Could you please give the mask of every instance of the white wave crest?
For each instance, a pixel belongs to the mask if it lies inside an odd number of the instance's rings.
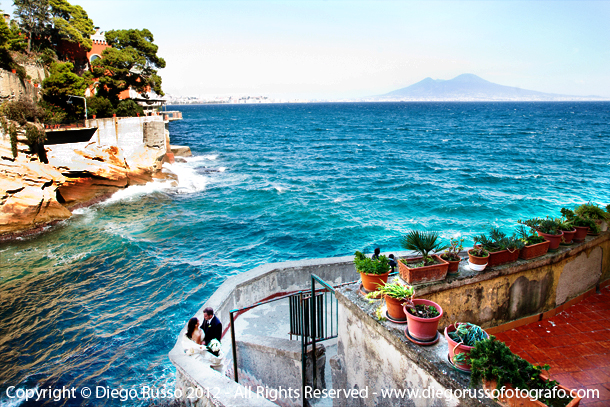
[[[182,157],[185,161],[190,162],[194,162],[209,161],[213,161],[217,159],[218,158],[218,154],[211,154],[207,155],[197,156],[186,157]]]
[[[129,186],[128,188],[120,190],[116,192],[108,199],[101,204],[110,204],[125,200],[129,200],[140,196],[150,194],[154,192],[165,190],[172,188],[175,184],[171,181],[154,181],[148,183],[144,185],[139,185]]]
[[[40,386],[36,385],[35,387],[30,389],[26,388],[20,389],[22,388],[17,388],[13,389],[12,397],[8,399],[0,399],[0,407],[16,407],[22,404],[26,400],[26,396],[32,399],[36,400],[36,392]],[[8,396],[9,392],[7,390],[6,395]]]

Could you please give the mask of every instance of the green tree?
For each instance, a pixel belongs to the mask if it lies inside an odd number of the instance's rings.
[[[50,74],[43,82],[43,97],[50,102],[58,105],[68,100],[69,95],[80,96],[84,96],[85,91],[92,80],[85,75],[82,78],[73,72],[73,64],[69,62],[56,62],[51,65]]]
[[[95,115],[99,118],[106,118],[111,117],[114,113],[114,108],[111,102],[106,98],[98,96],[87,98],[88,111],[91,116]]]
[[[48,34],[51,22],[50,15],[50,9],[49,0],[14,0],[14,4],[15,8],[14,13],[16,17],[20,20],[20,26],[27,35],[28,40],[27,51],[30,52],[33,44],[35,41],[37,43],[43,41]]]
[[[12,35],[11,31],[9,27],[6,23],[4,19],[5,18],[0,18],[0,47],[5,47],[8,45]],[[0,10],[0,14],[3,14],[2,10]]]
[[[130,99],[126,99],[128,100],[123,100],[119,102],[116,108],[115,112],[118,117],[132,117],[138,114],[143,115],[143,108],[134,101]]]
[[[11,27],[8,26],[3,18],[0,18],[0,67],[6,69],[14,69],[15,64],[9,50],[22,51],[25,47],[24,36],[20,35],[19,28],[13,20],[11,23]]]
[[[106,33],[106,41],[112,48],[105,49],[102,54],[102,58],[95,60],[93,64],[93,75],[99,79],[98,95],[107,97],[117,104],[119,93],[127,89],[131,88],[142,94],[144,97],[148,97],[147,93],[151,90],[162,96],[161,79],[157,73],[157,68],[164,68],[166,64],[164,59],[157,56],[158,46],[154,44],[153,34],[147,29],[131,29],[129,30],[111,30]]]
[[[50,74],[42,83],[43,91],[44,106],[47,113],[47,118],[48,122],[53,122],[62,121],[67,118],[74,120],[84,117],[84,105],[80,99],[73,99],[71,104],[67,103],[69,99],[70,95],[77,96],[84,96],[85,91],[92,81],[90,72],[87,72],[81,77],[73,72],[73,64],[69,62],[56,62],[51,65]],[[65,111],[66,115],[62,117],[58,112],[58,109]]]
[[[92,41],[89,36],[95,33],[93,21],[88,16],[85,10],[79,5],[72,5],[65,0],[50,0],[50,12],[53,18],[52,20],[55,33],[68,41],[80,44],[86,51],[90,51],[92,47]]]

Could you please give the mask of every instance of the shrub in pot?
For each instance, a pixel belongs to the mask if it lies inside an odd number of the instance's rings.
[[[359,251],[355,251],[354,263],[357,271],[360,273],[364,289],[368,292],[377,290],[379,286],[384,285],[387,281],[390,269],[389,261],[387,257],[382,255],[374,259],[368,257],[363,253]]]
[[[367,294],[367,298],[371,299],[383,296],[387,307],[388,315],[392,320],[403,321],[407,319],[403,308],[403,304],[408,301],[412,301],[412,297],[414,292],[413,287],[408,285],[402,284],[398,282],[388,283],[379,287],[377,291]]]
[[[398,263],[401,277],[410,284],[424,282],[443,280],[448,272],[449,263],[444,260],[438,255],[431,255],[431,253],[440,251],[446,249],[438,240],[439,236],[439,232],[423,231],[411,231],[401,238],[401,246],[408,250],[416,251],[421,257],[409,259],[400,259]]]
[[[560,219],[556,219],[557,224],[558,222],[559,228],[563,233],[562,238],[562,244],[571,244],[574,236],[577,231],[574,227],[571,222],[564,218]]]
[[[471,366],[471,387],[480,383],[489,391],[496,389],[499,390],[503,387],[513,390],[512,395],[515,389],[539,392],[538,402],[542,402],[544,406],[564,406],[575,407],[580,403],[580,398],[570,398],[570,391],[553,380],[549,380],[548,371],[550,366],[546,365],[542,367],[535,366],[515,354],[502,342],[496,340],[494,336],[490,336],[489,338],[476,343],[469,355]],[[500,397],[495,401],[504,406],[541,406],[525,398],[509,398],[505,392],[504,397]],[[563,389],[567,397],[558,397],[563,394],[556,387]],[[543,375],[543,370],[548,373]]]
[[[573,225],[576,230],[576,232],[573,237],[573,241],[578,242],[583,242],[585,239],[590,229],[594,233],[599,233],[599,228],[593,220],[589,218],[584,217],[580,215],[576,215],[572,210],[565,208],[561,209],[562,216],[566,219]]]
[[[543,237],[538,235],[533,229],[527,229],[524,225],[520,225],[517,234],[524,245],[520,252],[520,258],[527,260],[534,258],[539,257],[547,253],[549,246],[550,242]]]
[[[535,218],[529,219],[524,221],[520,220],[518,222],[536,230],[539,235],[543,237],[550,242],[549,250],[554,250],[558,249],[562,239],[563,233],[560,229],[560,226],[558,220],[547,218],[543,219],[539,218]]]
[[[478,326],[470,323],[454,323],[445,328],[444,334],[448,344],[449,356],[449,360],[458,368],[465,371],[470,371],[469,353],[477,342],[489,338],[488,334]]]
[[[456,239],[450,239],[450,243],[443,254],[440,255],[441,258],[449,263],[448,274],[452,274],[458,272],[459,264],[462,258],[458,255],[463,249],[464,238],[459,239],[455,238]]]
[[[522,242],[514,236],[509,237],[497,228],[492,228],[488,235],[482,234],[478,236],[475,236],[475,242],[479,243],[483,248],[489,252],[488,266],[495,266],[515,261],[518,259],[520,250],[523,246],[523,242]]]
[[[438,334],[438,325],[443,313],[442,308],[436,303],[432,301],[424,299],[409,299],[403,306],[404,313],[407,317],[408,336],[417,341],[424,342],[434,342]]]
[[[476,271],[483,271],[487,265],[489,260],[489,252],[481,246],[476,244],[477,241],[475,237],[475,246],[468,251],[469,259],[469,264],[470,268]]]
[[[610,218],[610,214],[598,206],[589,202],[578,206],[575,210],[576,215],[586,218],[592,219],[599,228],[600,231],[607,231],[607,222]]]

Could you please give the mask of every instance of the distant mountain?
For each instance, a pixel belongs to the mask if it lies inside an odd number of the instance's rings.
[[[536,101],[586,100],[604,100],[608,98],[593,96],[586,97],[552,94],[523,89],[496,84],[483,79],[473,74],[462,74],[450,80],[436,80],[429,77],[412,85],[373,98],[379,100],[430,100],[447,101],[451,100],[466,101],[470,100],[475,101],[523,101],[527,100]]]

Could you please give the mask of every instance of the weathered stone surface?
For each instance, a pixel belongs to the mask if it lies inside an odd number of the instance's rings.
[[[40,88],[36,88],[33,84],[26,81],[21,80],[18,75],[4,69],[0,69],[0,100],[5,101],[10,100],[8,101],[23,99],[36,100],[39,96],[39,92]],[[31,77],[39,77],[38,72],[35,76]]]
[[[556,304],[560,305],[575,297],[589,288],[594,286],[599,280],[602,274],[602,247],[596,247],[586,252],[582,252],[575,258],[570,261],[565,265],[564,270],[559,279],[556,295]]]

